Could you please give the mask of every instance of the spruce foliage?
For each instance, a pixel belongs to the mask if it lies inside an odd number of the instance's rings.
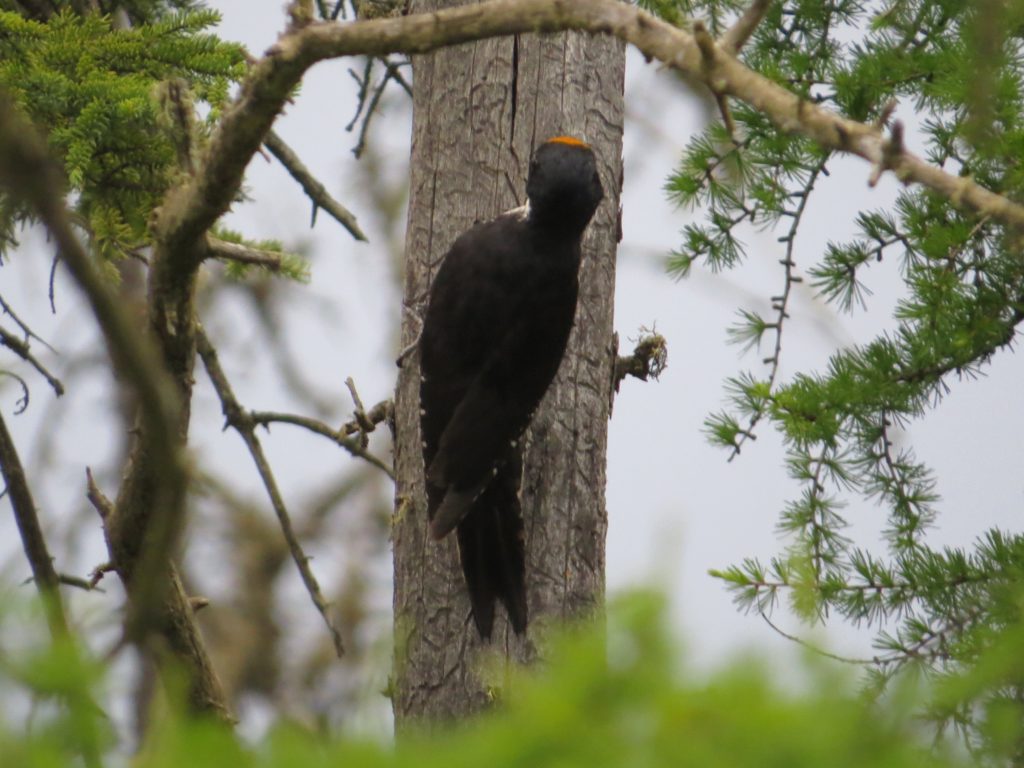
[[[96,253],[109,261],[137,254],[148,243],[147,224],[151,213],[190,158],[197,157],[205,135],[227,100],[229,86],[245,72],[241,46],[225,43],[206,31],[220,20],[216,12],[204,9],[177,9],[187,4],[135,3],[130,10],[150,23],[133,26],[118,25],[112,17],[95,14],[77,15],[69,8],[63,8],[44,22],[31,19],[11,10],[0,10],[0,85],[47,135],[52,151],[63,162],[78,222]],[[0,199],[0,253],[14,244],[16,228],[27,216],[5,197]],[[193,103],[206,106],[206,122],[193,128],[191,114],[175,119],[175,109],[192,111]],[[162,86],[168,82],[180,83],[184,99],[172,104],[163,97]]]

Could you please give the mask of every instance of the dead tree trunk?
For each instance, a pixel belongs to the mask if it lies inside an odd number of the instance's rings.
[[[616,246],[618,241],[624,63],[624,45],[610,37],[572,33],[481,41],[414,57],[414,116],[402,331],[403,346],[412,344],[418,334],[430,283],[454,238],[473,223],[525,202],[525,176],[534,146],[552,136],[569,133],[588,141],[595,149],[606,194],[585,239],[577,319],[559,375],[536,414],[526,445],[522,498],[526,530],[529,631],[525,641],[514,636],[500,607],[492,646],[514,661],[528,661],[537,655],[538,632],[555,621],[600,612],[604,596],[606,515],[604,490],[608,410],[613,365],[612,322]],[[419,425],[419,361],[414,353],[403,362],[396,393],[396,511],[393,529],[395,576],[395,658],[393,702],[397,725],[413,720],[459,717],[485,708],[502,682],[482,679],[477,657],[480,647],[461,574],[454,535],[437,544],[427,535]],[[446,0],[414,0],[413,13],[455,4]]]

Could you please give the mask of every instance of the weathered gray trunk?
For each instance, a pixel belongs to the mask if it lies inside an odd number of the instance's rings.
[[[545,36],[529,35],[463,45],[414,58],[414,117],[402,332],[403,345],[410,345],[418,335],[430,283],[453,239],[473,223],[524,202],[525,176],[534,146],[552,136],[570,133],[595,147],[606,195],[585,238],[579,306],[567,356],[532,425],[527,443],[522,498],[526,523],[527,583],[530,627],[525,640],[515,637],[500,606],[491,647],[514,661],[534,659],[539,632],[556,620],[601,612],[604,592],[606,515],[604,490],[608,409],[613,360],[612,315],[621,182],[624,46],[614,39],[571,33]],[[487,680],[477,657],[482,648],[472,621],[453,535],[437,544],[427,536],[419,426],[419,361],[414,353],[403,362],[396,394],[396,512],[393,531],[395,572],[395,628],[394,711],[399,728],[406,720],[459,717],[486,707],[501,681]],[[412,9],[415,13],[454,4],[443,0],[415,0]]]

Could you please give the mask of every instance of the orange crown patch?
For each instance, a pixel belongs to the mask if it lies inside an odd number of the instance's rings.
[[[591,149],[589,145],[582,141],[574,137],[568,136],[557,136],[547,140],[545,143],[550,144],[561,144],[586,149]]]

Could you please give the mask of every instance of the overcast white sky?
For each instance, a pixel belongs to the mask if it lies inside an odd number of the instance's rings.
[[[623,340],[654,324],[669,342],[669,367],[659,383],[625,382],[616,401],[610,432],[608,468],[608,587],[610,594],[639,585],[658,584],[672,593],[673,616],[695,667],[703,668],[745,648],[778,653],[792,648],[757,618],[737,614],[724,588],[706,573],[753,555],[766,559],[784,546],[773,531],[779,510],[797,489],[786,477],[777,436],[764,427],[736,462],[707,444],[700,428],[706,415],[722,406],[722,380],[743,368],[761,371],[760,354],[741,360],[724,338],[738,305],[769,313],[768,298],[782,287],[781,246],[770,232],[750,243],[748,264],[733,272],[715,276],[698,267],[689,280],[677,284],[664,273],[665,254],[679,244],[678,233],[690,215],[668,205],[661,190],[666,175],[701,118],[698,104],[673,77],[631,54],[628,65],[623,238],[620,254],[615,326]],[[400,304],[388,281],[387,255],[373,229],[372,203],[361,195],[351,149],[356,139],[342,130],[353,112],[355,88],[344,61],[315,66],[277,129],[334,194],[357,213],[370,234],[371,244],[357,244],[323,213],[313,231],[308,230],[309,203],[279,166],[255,158],[246,180],[252,201],[237,205],[227,224],[254,237],[277,237],[292,245],[305,242],[314,258],[312,286],[294,290],[295,307],[286,324],[295,361],[323,392],[336,392],[349,374],[357,379],[364,400],[374,402],[390,395],[395,375],[389,337]],[[981,381],[956,385],[935,415],[912,427],[906,438],[937,471],[945,511],[933,540],[940,544],[966,545],[991,524],[1017,529],[1024,488],[1020,467],[1022,359],[1002,353]],[[871,268],[869,314],[838,316],[803,287],[797,291],[784,341],[782,375],[821,365],[836,346],[864,340],[891,324],[888,312],[899,293],[896,261],[888,260]],[[826,240],[848,237],[857,207],[886,205],[898,191],[890,178],[872,190],[865,184],[870,170],[857,160],[831,162],[832,174],[815,195],[800,237],[797,261],[802,270],[814,262]],[[73,318],[50,318],[44,293],[50,248],[31,237],[17,263],[0,271],[4,294],[50,338],[92,345],[92,321],[79,309]],[[114,440],[89,419],[105,399],[102,381],[94,393],[78,394],[60,428],[72,438],[70,470],[39,502],[51,520],[81,494],[82,466],[110,452]],[[288,494],[350,460],[294,431],[278,429],[265,442]],[[219,33],[261,54],[283,26],[282,0],[219,0],[209,3],[225,14]],[[221,434],[219,409],[208,389],[200,389],[194,417],[198,455],[223,467],[249,462],[234,434]],[[279,391],[254,353],[250,368],[235,379],[240,399],[250,406],[276,410]],[[394,158],[408,158],[409,110],[397,109],[376,119],[373,140]],[[21,446],[38,445],[38,421],[49,395],[38,382],[30,413],[10,420]],[[244,342],[257,334],[241,324],[242,314],[227,307],[212,321],[211,334]],[[857,536],[874,542],[883,516],[873,505],[859,504],[847,510]],[[302,624],[320,632],[320,620],[305,599],[289,600],[289,629]],[[828,639],[852,654],[868,655],[866,635],[832,630]],[[104,559],[99,532],[92,532],[78,558],[84,570]],[[822,635],[780,612],[778,622],[788,630],[821,640]],[[319,542],[314,567],[331,569],[331,542]],[[386,567],[378,575],[382,613],[390,604]],[[0,517],[0,540],[16,547],[12,523]],[[74,294],[62,281],[58,301],[75,307]],[[901,106],[896,117],[909,118],[910,107]],[[6,394],[5,417],[14,396]]]

